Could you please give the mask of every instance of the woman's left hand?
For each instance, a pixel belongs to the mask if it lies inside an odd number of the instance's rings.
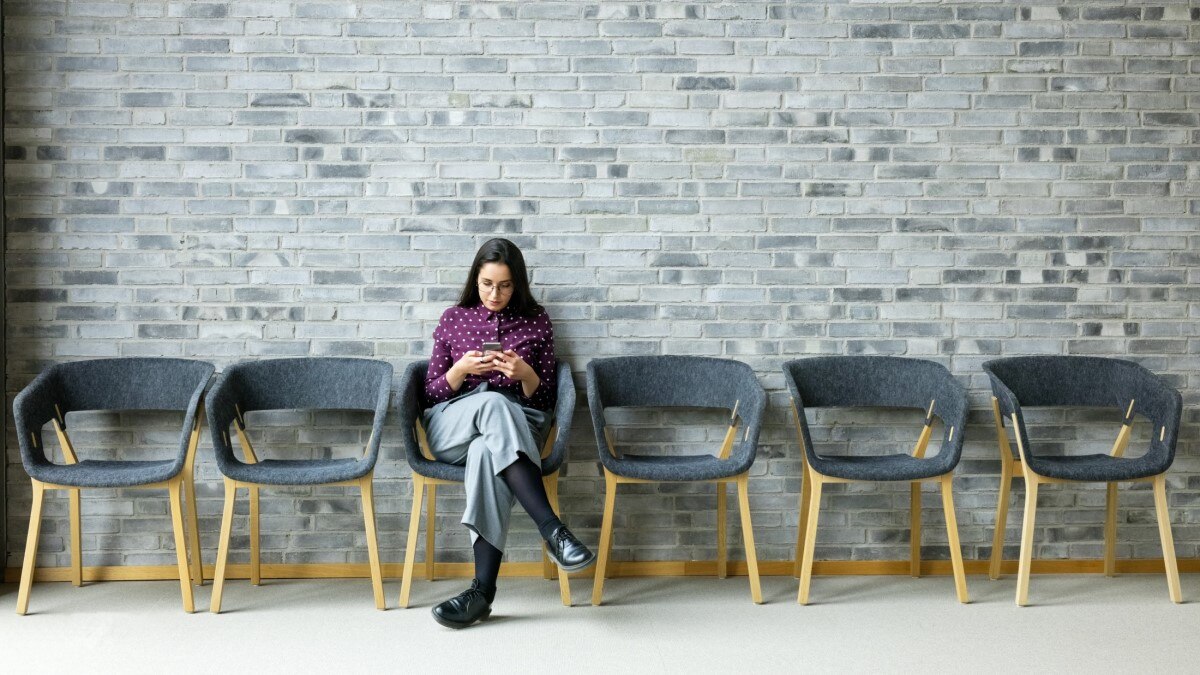
[[[525,362],[518,353],[510,349],[499,353],[493,352],[493,368],[510,379],[524,383],[531,381],[535,383],[539,381],[536,374],[530,365]]]

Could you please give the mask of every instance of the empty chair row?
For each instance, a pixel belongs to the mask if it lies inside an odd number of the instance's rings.
[[[250,581],[260,583],[259,492],[262,487],[336,485],[359,487],[376,607],[386,608],[374,517],[373,478],[392,393],[393,367],[384,361],[342,358],[271,359],[234,364],[215,377],[213,364],[182,359],[126,358],[56,364],[38,376],[15,398],[14,411],[22,459],[32,481],[33,497],[17,610],[27,612],[45,490],[69,492],[72,582],[82,584],[79,490],[90,488],[166,488],[168,494],[184,610],[193,611],[192,584],[204,584],[193,478],[202,415],[206,416],[224,487],[224,502],[210,611],[220,612],[237,490],[246,489],[249,495]],[[1180,394],[1138,364],[1118,359],[1052,356],[997,359],[983,365],[993,387],[992,407],[1001,460],[1000,493],[989,573],[998,578],[1011,481],[1025,479],[1026,503],[1018,567],[1017,604],[1027,603],[1038,486],[1049,483],[1106,482],[1105,572],[1114,573],[1116,482],[1152,482],[1171,600],[1181,600],[1165,492],[1165,474],[1173,460],[1182,407]],[[883,481],[910,483],[911,573],[920,575],[920,483],[932,480],[940,486],[956,593],[962,603],[968,598],[952,493],[952,476],[961,455],[969,410],[966,392],[945,367],[932,361],[889,356],[833,356],[791,360],[782,366],[803,467],[794,573],[800,579],[798,600],[807,604],[823,486],[838,483]],[[726,534],[727,484],[735,484],[753,601],[762,602],[747,485],[767,407],[767,395],[750,366],[735,360],[687,356],[596,358],[587,365],[587,397],[606,491],[592,603],[600,604],[611,553],[617,486],[627,483],[713,482],[717,490],[717,574],[724,578],[728,568]],[[246,415],[254,411],[295,410],[359,410],[373,415],[370,436],[360,457],[331,459],[259,459],[247,433]],[[397,398],[402,443],[412,471],[413,493],[399,605],[409,605],[422,510],[426,510],[425,577],[434,577],[437,486],[463,482],[463,467],[434,460],[421,427],[421,387],[428,363],[420,360],[404,368]],[[166,410],[184,413],[178,451],[164,460],[80,460],[68,435],[67,413],[97,410]],[[730,417],[721,444],[710,453],[668,456],[639,453],[620,448],[606,409],[640,407],[725,409]],[[877,456],[821,453],[809,432],[808,410],[858,407],[912,409],[925,413],[912,452]],[[1110,453],[1066,456],[1035,452],[1021,407],[1080,406],[1116,408],[1124,415]],[[541,453],[543,482],[556,510],[559,472],[566,457],[576,399],[570,366],[559,361],[555,420]],[[1154,426],[1149,450],[1138,457],[1124,457],[1135,418],[1141,416]],[[49,460],[41,433],[51,423],[63,455],[62,464]],[[543,557],[544,577],[558,577],[562,603],[571,605],[569,580]],[[935,456],[925,456],[939,421],[942,438]]]

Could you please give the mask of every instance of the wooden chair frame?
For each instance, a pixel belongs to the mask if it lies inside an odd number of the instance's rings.
[[[999,578],[1012,478],[1021,478],[1025,480],[1026,492],[1018,570],[1016,601],[1017,606],[1027,606],[1031,570],[1038,487],[1043,484],[1079,484],[1095,481],[1078,481],[1041,476],[1030,469],[1015,412],[1011,417],[1019,458],[1013,456],[997,398],[992,396],[992,406],[1001,461],[1001,479],[989,571],[989,577],[994,580]],[[1128,482],[1150,482],[1153,486],[1156,514],[1170,599],[1176,603],[1182,602],[1178,566],[1175,553],[1165,490],[1165,473]],[[1115,576],[1115,556],[1117,493],[1117,482],[1107,482],[1106,487],[1106,508],[1104,574],[1109,577]],[[1132,431],[1134,400],[1130,400],[1124,420],[1110,453],[1114,458],[1123,456]],[[1165,434],[1164,426],[1160,431],[1160,440]]]
[[[249,518],[250,540],[250,581],[253,586],[261,585],[261,565],[259,519],[259,490],[263,487],[282,487],[277,485],[260,484],[234,480],[224,477],[224,504],[222,522],[210,609],[211,613],[219,613],[221,608],[237,489],[242,488],[248,489],[250,505]],[[386,607],[377,537],[373,493],[373,470],[360,478],[352,480],[320,484],[324,486],[358,486],[361,497],[368,550],[370,571],[376,608],[384,611]],[[257,463],[258,459],[246,432],[244,419],[239,408],[233,422],[247,463]],[[374,439],[374,431],[367,444],[368,449]],[[228,431],[222,431],[228,443]]]
[[[194,612],[193,584],[204,585],[194,485],[194,462],[199,440],[203,404],[197,407],[185,454],[184,466],[177,476],[166,481],[129,487],[133,489],[164,489],[168,490],[180,585],[184,612]],[[99,489],[52,484],[32,479],[32,503],[16,611],[20,615],[27,614],[30,592],[35,570],[44,495],[47,490],[64,490],[68,492],[70,501],[69,511],[72,584],[78,588],[83,582],[81,535],[81,490],[86,489]],[[52,422],[62,450],[65,465],[78,464],[77,454],[66,430],[65,416],[55,404],[56,415]],[[186,516],[190,532],[184,533],[185,507],[181,506],[181,498],[186,492]],[[37,448],[37,434],[30,432],[32,444]],[[189,533],[191,542],[191,562],[189,566]]]
[[[413,489],[411,511],[399,602],[400,608],[408,608],[415,562],[418,532],[420,528],[422,504],[424,499],[427,508],[425,523],[425,578],[430,581],[435,580],[436,499],[438,485],[461,485],[459,481],[426,477],[414,471],[412,475]],[[562,604],[567,607],[573,606],[567,573],[561,571],[551,562],[543,548],[543,578],[549,580],[557,576]],[[558,494],[559,469],[542,477],[549,502],[556,513],[560,512]],[[427,460],[436,461],[430,449],[423,425],[418,418],[414,424],[421,453]],[[541,459],[545,460],[551,453],[557,438],[557,423],[551,427],[540,454]],[[427,490],[428,498],[423,499]]]
[[[755,604],[762,604],[761,587],[749,504],[748,485],[749,471],[734,476],[700,481],[679,481],[684,482],[709,482],[717,484],[717,576],[722,579],[727,577],[727,496],[726,485],[731,482],[737,484],[739,507],[752,599]],[[593,585],[592,603],[595,607],[601,604],[608,562],[611,556],[616,493],[618,485],[670,482],[626,477],[615,474],[605,467],[605,503],[598,560]],[[728,428],[718,455],[719,459],[726,460],[731,454],[738,424],[740,419],[737,414],[738,402],[735,402]],[[604,433],[608,451],[614,458],[619,456],[614,445],[610,427],[605,426]]]
[[[833,477],[820,474],[809,464],[798,408],[793,400],[792,411],[801,453],[803,478],[799,502],[799,517],[794,574],[799,577],[798,603],[808,605],[821,495],[823,485],[836,483],[881,482]],[[910,575],[917,579],[921,573],[921,482],[936,481],[940,487],[957,598],[962,604],[969,601],[952,492],[953,470],[942,475],[911,481],[910,490]],[[922,430],[912,453],[915,458],[923,458],[932,434],[934,400],[931,401]],[[952,425],[948,438],[953,439],[956,430]]]

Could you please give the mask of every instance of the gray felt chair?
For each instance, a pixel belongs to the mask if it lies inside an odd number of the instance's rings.
[[[255,586],[261,583],[259,540],[259,488],[270,486],[357,486],[360,490],[376,608],[386,609],[376,532],[373,493],[373,477],[389,403],[393,374],[391,364],[376,360],[345,358],[295,358],[240,362],[225,369],[210,389],[206,399],[207,416],[218,466],[224,477],[224,508],[210,612],[220,612],[229,549],[237,488],[249,489],[250,579]],[[247,435],[245,416],[249,412],[277,410],[342,410],[374,412],[371,432],[363,456],[355,458],[308,459],[259,459]],[[229,426],[233,426],[244,454],[241,460],[233,451]]]
[[[968,410],[966,392],[943,365],[926,360],[886,356],[833,356],[792,360],[783,365],[784,378],[792,398],[794,419],[804,464],[796,554],[800,582],[798,602],[808,604],[822,485],[837,483],[896,481],[910,482],[910,570],[913,577],[920,576],[921,510],[921,481],[939,482],[958,601],[969,602],[952,494],[953,472],[960,459]],[[909,408],[925,411],[925,420],[912,453],[866,456],[856,455],[837,456],[818,454],[811,437],[805,413],[807,409],[853,407]],[[945,430],[938,453],[932,457],[925,457],[936,417],[942,421]]]
[[[1183,403],[1180,394],[1142,366],[1127,360],[1079,356],[1031,356],[991,360],[982,365],[992,385],[992,404],[1002,468],[999,499],[989,572],[992,579],[998,578],[1013,474],[1025,479],[1026,497],[1018,570],[1017,605],[1027,605],[1038,485],[1052,483],[1106,482],[1105,575],[1115,575],[1115,553],[1117,482],[1152,482],[1170,599],[1181,603],[1181,592],[1165,490],[1165,474],[1173,462]],[[1021,407],[1091,407],[1115,409],[1123,414],[1122,423],[1109,454],[1058,455],[1038,453],[1029,437]],[[1139,457],[1123,457],[1136,419],[1139,415],[1150,423],[1149,449]],[[1018,448],[1012,451],[1004,423],[1010,421]]]
[[[416,555],[417,539],[420,526],[422,502],[426,503],[425,577],[432,581],[435,576],[436,501],[437,485],[460,484],[465,481],[465,467],[437,461],[430,452],[421,421],[421,395],[428,370],[428,360],[422,360],[408,364],[401,379],[399,409],[401,426],[412,431],[402,434],[407,458],[412,470],[413,492],[400,599],[400,607],[408,607]],[[559,513],[558,484],[560,470],[566,457],[576,399],[576,394],[569,363],[557,361],[557,398],[554,414],[554,421],[541,451],[541,466],[543,481],[551,506]],[[572,604],[568,578],[553,565],[543,551],[543,575],[545,579],[558,578],[561,601],[565,607]]]
[[[600,460],[604,468],[606,492],[599,556],[593,589],[592,605],[600,605],[606,572],[611,553],[616,492],[619,484],[665,482],[716,482],[717,491],[717,574],[726,577],[726,483],[737,484],[741,522],[753,602],[762,603],[761,591],[748,496],[748,474],[755,457],[766,404],[766,394],[749,365],[736,361],[717,358],[667,355],[604,358],[593,360],[587,366],[588,398]],[[715,455],[658,456],[622,453],[615,446],[612,428],[606,421],[604,410],[619,407],[669,407],[714,408],[730,410],[730,419],[722,445]],[[738,425],[745,423],[739,438]]]
[[[168,358],[116,358],[57,364],[49,367],[20,392],[14,400],[14,415],[22,462],[32,481],[33,497],[17,606],[18,614],[26,614],[33,576],[45,490],[68,490],[73,585],[82,585],[80,490],[86,488],[164,488],[168,490],[183,607],[188,613],[194,610],[191,583],[203,583],[193,481],[194,458],[200,434],[198,406],[215,366],[206,362]],[[74,411],[178,411],[184,413],[178,448],[170,458],[156,460],[95,460],[78,458],[67,432],[67,416]],[[47,457],[42,428],[49,422],[55,428],[64,462],[58,464]],[[192,568],[190,572],[181,500],[182,491],[186,491],[187,512],[191,533]]]

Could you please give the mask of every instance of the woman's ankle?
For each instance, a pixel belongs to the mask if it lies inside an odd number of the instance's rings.
[[[541,536],[544,540],[549,541],[554,532],[560,527],[564,526],[564,524],[557,516],[553,516],[537,524]]]

